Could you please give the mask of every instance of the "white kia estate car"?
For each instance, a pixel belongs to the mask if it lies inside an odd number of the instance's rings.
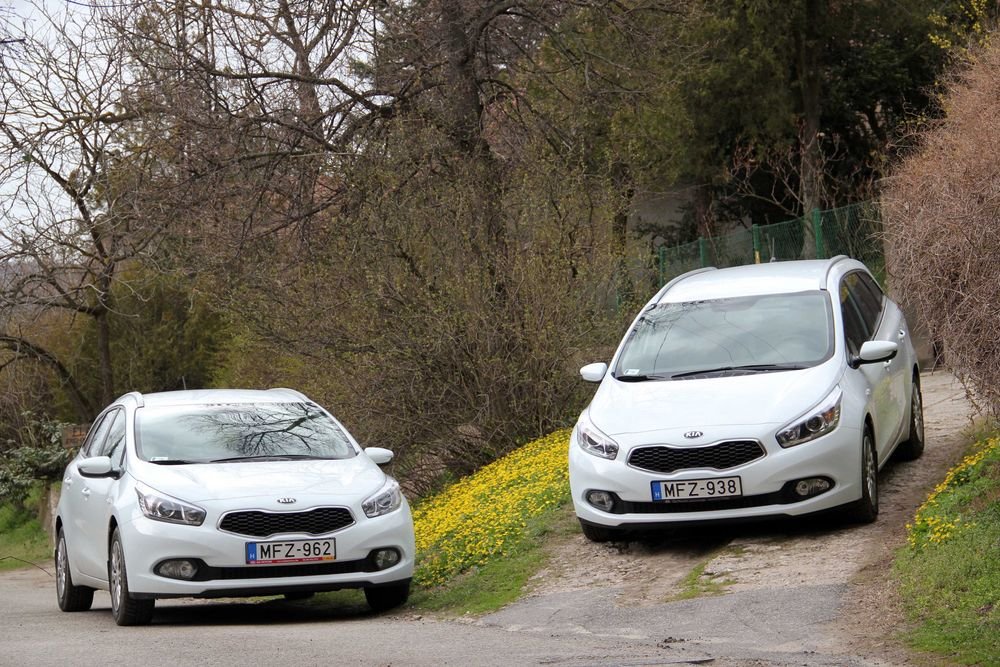
[[[860,522],[874,522],[878,512],[878,471],[895,451],[903,459],[916,459],[923,451],[923,423],[918,364],[904,316],[895,303],[886,297],[863,264],[842,256],[827,260],[794,261],[690,272],[668,283],[643,307],[608,364],[598,362],[581,368],[583,379],[601,384],[573,430],[569,454],[569,477],[575,510],[587,538],[598,542],[620,537],[624,531],[687,523],[792,516],[840,508]]]
[[[64,612],[90,609],[95,589],[110,590],[113,617],[120,626],[150,623],[156,598],[279,595],[304,599],[315,592],[362,587],[370,607],[382,611],[407,601],[414,564],[414,535],[410,510],[397,482],[378,467],[391,461],[392,452],[379,448],[362,448],[336,419],[302,394],[285,388],[264,391],[212,390],[125,394],[102,412],[94,422],[80,452],[65,470],[57,513],[56,576],[58,604]]]

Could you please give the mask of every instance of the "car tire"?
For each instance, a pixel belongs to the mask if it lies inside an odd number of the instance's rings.
[[[896,454],[899,459],[905,461],[917,460],[924,452],[924,426],[922,396],[919,375],[914,373],[911,392],[910,420],[909,429],[909,439],[898,446]]]
[[[63,532],[60,528],[57,535],[57,542],[55,554],[56,587],[58,606],[63,612],[76,612],[89,610],[93,604],[94,588],[74,585],[69,565],[69,560],[65,537]]]
[[[404,604],[408,599],[410,591],[410,581],[408,580],[402,583],[390,585],[364,588],[364,592],[367,602],[373,611],[378,612],[384,612]]]
[[[622,539],[623,532],[619,529],[586,523],[581,520],[580,523],[583,534],[589,541],[600,543]]]
[[[877,455],[874,440],[870,427],[866,426],[863,433],[862,444],[862,452],[861,481],[862,497],[852,505],[849,511],[850,518],[859,523],[871,523],[875,521],[879,512],[878,472]]]
[[[118,626],[131,626],[146,625],[151,622],[155,604],[155,599],[139,599],[132,596],[129,590],[127,572],[122,541],[119,530],[115,528],[111,542],[108,567],[109,571],[109,586],[112,604],[112,615]]]

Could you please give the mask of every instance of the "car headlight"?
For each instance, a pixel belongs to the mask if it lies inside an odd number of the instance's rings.
[[[135,490],[137,494],[139,507],[145,516],[151,519],[160,521],[197,526],[202,524],[206,516],[206,511],[201,508],[164,494],[141,483],[136,485]]]
[[[583,450],[592,455],[611,460],[615,459],[619,451],[619,444],[598,429],[583,417],[577,425],[576,434],[576,442]]]
[[[397,481],[391,477],[387,477],[386,481],[380,489],[362,503],[362,508],[368,518],[373,518],[390,513],[399,508],[402,502],[402,495],[400,487]]]
[[[841,413],[842,391],[838,386],[819,404],[805,415],[778,431],[776,437],[778,444],[784,448],[795,446],[812,440],[833,431],[838,425]]]

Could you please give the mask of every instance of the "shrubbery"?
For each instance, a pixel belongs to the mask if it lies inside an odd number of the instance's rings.
[[[944,119],[922,135],[919,149],[902,163],[887,187],[883,197],[887,236],[887,264],[890,285],[912,306],[935,340],[943,342],[946,363],[973,391],[973,398],[994,412],[1000,407],[1000,223],[1000,45],[995,40],[992,46],[976,54],[951,82],[943,101]]]
[[[38,481],[58,480],[74,453],[64,447],[62,441],[62,424],[45,418],[39,418],[30,413],[26,413],[24,431],[17,440],[7,440],[0,463],[0,503],[21,504],[34,484]]]

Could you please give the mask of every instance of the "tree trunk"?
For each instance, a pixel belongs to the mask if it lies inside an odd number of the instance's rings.
[[[816,240],[810,212],[823,207],[823,163],[820,142],[821,103],[822,86],[820,64],[820,53],[822,48],[819,23],[823,20],[826,8],[825,0],[805,0],[804,24],[797,40],[798,50],[798,79],[801,97],[802,122],[800,132],[800,199],[803,211],[803,235],[802,258],[812,258],[816,257]]]
[[[629,302],[635,298],[635,289],[629,271],[627,258],[628,221],[635,190],[633,179],[627,166],[623,164],[617,164],[613,171],[613,181],[616,193],[619,195],[620,201],[612,220],[612,239],[615,262],[615,280],[618,292],[618,300],[623,303]]]

